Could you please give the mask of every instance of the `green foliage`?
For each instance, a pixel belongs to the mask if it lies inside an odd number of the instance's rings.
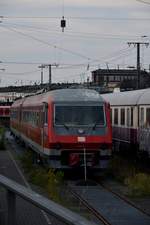
[[[47,171],[43,168],[39,167],[40,168],[34,168],[29,174],[30,181],[34,184],[39,186],[43,188],[44,189],[46,188],[48,180],[48,175]]]
[[[61,188],[63,186],[63,182],[64,174],[62,171],[55,172],[55,170],[51,169],[48,172],[48,179],[47,190],[50,198],[55,201],[60,203],[61,201],[62,203]]]
[[[142,173],[138,173],[133,176],[125,179],[125,183],[128,187],[129,188],[128,195],[132,197],[137,197],[150,196],[150,175]]]
[[[133,176],[138,172],[138,168],[134,165],[134,163],[128,160],[126,160],[118,156],[114,156],[111,161],[109,166],[109,170],[112,175],[119,181],[124,182],[124,179],[127,177]]]
[[[24,170],[27,174],[30,181],[32,183],[35,185],[39,186],[49,193],[48,194],[51,199],[60,203],[62,198],[60,192],[61,194],[61,187],[63,186],[63,182],[64,174],[62,171],[56,171],[53,169],[46,168],[39,165],[33,165],[33,155],[32,151],[26,151],[26,152],[20,159],[22,163]]]
[[[127,190],[127,195],[130,197],[139,197],[150,196],[150,175],[147,174],[143,172],[141,172],[139,165],[132,161],[125,159],[122,158],[118,156],[114,156],[110,164],[110,168],[109,169],[110,173],[114,176],[115,179],[123,183],[127,186],[128,192]]]

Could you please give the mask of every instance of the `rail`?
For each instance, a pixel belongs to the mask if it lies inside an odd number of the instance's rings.
[[[16,223],[16,196],[19,196],[25,200],[29,202],[53,216],[66,224],[71,225],[95,225],[95,223],[93,223],[87,220],[81,216],[69,210],[50,200],[23,186],[10,179],[7,178],[2,175],[0,175],[0,185],[4,187],[7,191],[7,200],[8,212],[7,225],[15,225]]]

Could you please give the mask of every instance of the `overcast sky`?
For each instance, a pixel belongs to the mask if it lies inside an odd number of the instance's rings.
[[[77,81],[81,82],[87,79],[92,70],[99,68],[117,68],[119,64],[120,68],[131,66],[136,66],[136,48],[133,46],[128,47],[127,42],[133,41],[150,42],[150,4],[150,0],[141,1],[131,0],[37,0],[0,0],[0,14],[3,18],[0,19],[0,62],[0,86],[11,85],[16,85],[27,84],[36,82],[40,82],[40,69],[37,67],[41,64],[58,64],[58,67],[52,66],[52,81],[55,82]],[[150,62],[150,47],[146,48],[143,44],[141,47],[141,64],[142,68],[148,69]],[[63,14],[66,19],[66,27],[64,32],[61,31],[60,25],[60,21]],[[44,71],[44,81],[48,82],[48,72],[46,68]]]

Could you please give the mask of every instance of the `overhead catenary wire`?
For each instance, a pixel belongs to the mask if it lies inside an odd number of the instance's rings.
[[[75,31],[77,32],[68,30],[67,33],[62,34],[67,37],[81,38],[88,39],[98,39],[96,40],[105,39],[118,39],[123,40],[137,38],[139,39],[139,35],[126,35],[112,34],[102,33],[104,34],[97,33],[83,32]],[[44,27],[46,28],[40,27],[36,27],[22,24],[6,23],[4,24],[8,25],[15,26],[15,28],[19,27],[23,28],[27,28],[31,30],[32,31],[36,31],[34,30],[41,31],[47,33],[55,34],[60,35],[61,33],[61,32],[55,29],[50,28],[50,30],[49,31],[49,27]]]
[[[135,0],[141,3],[147,4],[150,5],[150,1],[146,0],[148,1],[144,0]]]
[[[134,21],[138,20],[137,21],[141,20],[146,21],[146,20],[149,21],[150,19],[150,18],[143,17],[139,18],[141,17],[129,17],[131,18],[127,17],[95,17],[97,16],[93,17],[83,16],[84,17],[80,16],[66,16],[67,19],[78,20],[101,20],[116,21],[114,20],[119,21]],[[41,19],[45,20],[46,18],[46,20],[51,19],[58,19],[59,21],[60,17],[58,16],[9,16],[1,15],[0,18],[3,19],[29,19],[27,20],[33,19],[38,20],[38,19],[42,20]]]
[[[90,63],[90,66],[92,66],[92,63],[99,62],[97,63],[102,63],[106,61],[112,61],[116,59],[116,58],[120,58],[122,56],[130,54],[130,52],[135,48],[133,47],[131,48],[127,47],[126,48],[116,51],[110,54],[103,57],[102,59],[90,61],[88,63]],[[0,62],[2,64],[13,64],[24,65],[22,64],[29,65],[33,65],[46,64],[49,62],[33,62],[29,61],[31,62],[23,61],[25,62],[17,61],[9,61],[5,60]],[[53,69],[58,69],[62,68],[61,66],[73,67],[77,68],[75,67],[80,67],[87,66],[87,61],[82,63],[73,63],[75,64],[69,63],[63,63],[59,64],[59,67]],[[94,65],[97,66],[97,65],[98,64]],[[127,51],[130,50],[129,52]]]
[[[9,28],[5,26],[1,25],[1,27],[3,27],[5,29],[10,30],[14,32],[27,37],[34,40],[46,45],[52,47],[61,51],[63,51],[67,53],[71,54],[75,56],[75,55],[80,57],[82,58],[84,58],[88,60],[92,59],[80,53],[64,48],[62,48],[62,47],[51,44],[49,42],[45,41],[42,40],[31,35],[25,33],[21,31],[19,31],[13,28]]]

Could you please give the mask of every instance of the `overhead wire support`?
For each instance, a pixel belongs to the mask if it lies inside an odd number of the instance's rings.
[[[141,45],[145,45],[147,48],[149,46],[149,42],[128,42],[129,48],[132,44],[135,48],[137,45],[137,89],[141,88],[140,87],[140,80],[141,82],[140,71],[141,67],[140,62],[140,47]]]
[[[53,66],[56,67],[60,66],[59,65],[55,63],[53,64],[45,64],[41,65],[41,67],[38,67],[43,69],[44,68],[49,68],[49,83],[48,83],[50,88],[51,84],[52,84],[52,71],[51,71]],[[41,73],[42,73],[42,72],[41,71]]]

